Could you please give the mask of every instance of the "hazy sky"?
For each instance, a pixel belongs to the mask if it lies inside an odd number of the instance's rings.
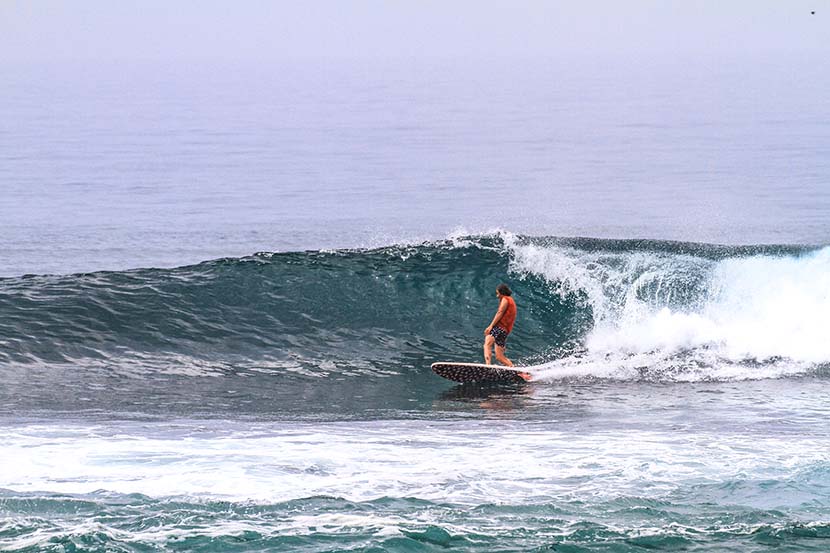
[[[678,0],[588,1],[442,1],[318,0],[287,1],[147,0],[128,2],[105,0],[0,0],[0,60],[13,63],[46,60],[225,60],[266,60],[328,58],[549,57],[604,55],[667,56],[692,53],[778,53],[785,54],[830,52],[830,0],[682,1]]]

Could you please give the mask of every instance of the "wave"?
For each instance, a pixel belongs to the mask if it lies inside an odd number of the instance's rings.
[[[463,552],[504,550],[635,551],[639,550],[756,551],[775,546],[789,551],[815,550],[817,541],[830,537],[830,524],[787,512],[734,505],[681,504],[629,496],[591,506],[582,501],[561,500],[525,505],[502,502],[471,506],[413,498],[379,497],[361,502],[328,496],[313,496],[277,503],[239,502],[166,498],[98,492],[82,495],[0,492],[6,512],[15,515],[0,523],[0,544],[6,552],[63,549],[90,551],[179,548],[228,551],[275,550],[331,551],[338,545],[340,550],[398,551],[431,551],[451,548]]]
[[[809,372],[830,362],[830,343],[823,337],[830,320],[830,248],[791,246],[725,246],[642,240],[615,240],[518,236],[505,232],[474,236],[455,236],[442,241],[362,250],[261,253],[242,258],[221,259],[173,269],[148,269],[68,275],[31,275],[0,280],[0,363],[19,365],[83,364],[104,366],[112,370],[172,371],[184,374],[252,370],[312,377],[331,374],[388,376],[420,370],[435,358],[479,359],[482,332],[495,309],[494,287],[504,280],[513,287],[521,315],[508,352],[522,363],[534,365],[542,378],[579,377],[705,379],[765,377]]]

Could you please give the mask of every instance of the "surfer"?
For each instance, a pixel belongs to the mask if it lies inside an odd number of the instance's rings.
[[[496,360],[503,365],[513,368],[514,364],[505,356],[506,340],[513,328],[516,318],[517,310],[510,288],[505,284],[500,284],[496,289],[496,296],[499,302],[499,307],[491,323],[485,330],[484,353],[485,365],[470,363],[437,362],[432,364],[432,370],[440,376],[458,382],[516,382],[521,380],[528,381],[532,380],[532,375],[520,369],[505,369],[491,365],[492,351],[495,344]]]
[[[502,282],[496,289],[496,296],[499,301],[499,307],[490,325],[485,329],[484,356],[486,365],[490,365],[493,346],[495,345],[496,358],[500,363],[509,367],[514,366],[511,360],[505,356],[506,340],[513,328],[516,318],[517,310],[510,288]],[[529,373],[522,371],[516,371],[522,379],[528,381],[532,378]]]
[[[499,307],[490,325],[485,329],[484,356],[486,364],[491,364],[493,346],[495,345],[496,358],[498,362],[512,368],[514,363],[505,356],[506,340],[513,327],[516,317],[517,309],[510,289],[507,285],[502,283],[496,289],[496,296],[499,301]]]

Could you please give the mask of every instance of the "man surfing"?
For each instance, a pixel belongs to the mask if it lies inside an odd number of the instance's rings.
[[[517,312],[517,308],[510,289],[506,284],[502,283],[496,289],[496,296],[499,301],[499,307],[491,323],[484,331],[485,338],[484,345],[484,358],[487,365],[491,365],[493,345],[495,345],[496,358],[498,362],[509,367],[514,366],[511,360],[506,357],[505,353],[507,337],[513,329]],[[526,380],[530,380],[531,374],[524,372],[518,372],[519,376]]]

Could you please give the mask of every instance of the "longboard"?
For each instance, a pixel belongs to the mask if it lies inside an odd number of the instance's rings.
[[[462,383],[475,382],[501,382],[505,383],[518,382],[525,382],[531,379],[529,374],[520,370],[508,368],[502,366],[471,363],[441,362],[436,362],[431,365],[433,371],[440,376],[453,381]]]

